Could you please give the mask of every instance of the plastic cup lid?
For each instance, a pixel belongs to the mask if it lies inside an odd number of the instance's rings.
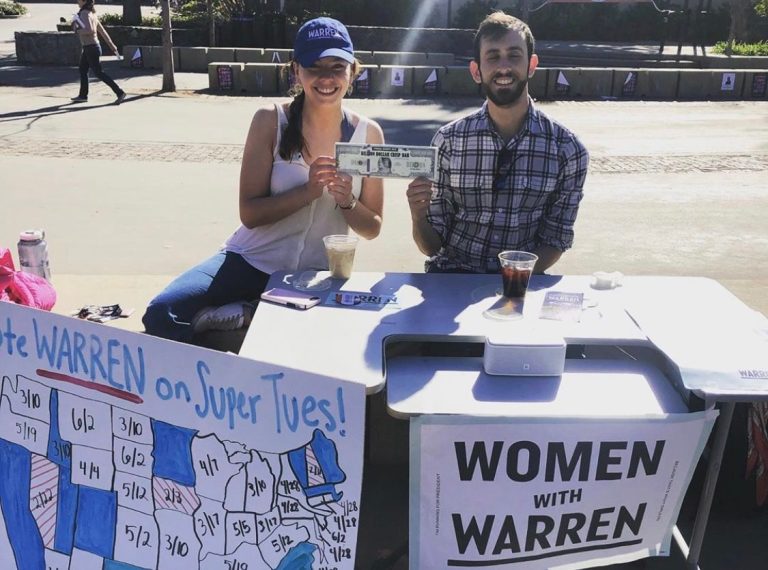
[[[20,240],[25,241],[33,241],[42,240],[44,237],[44,230],[25,230],[20,233]]]

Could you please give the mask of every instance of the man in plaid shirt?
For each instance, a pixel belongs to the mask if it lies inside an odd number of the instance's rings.
[[[410,184],[407,192],[413,223],[413,237],[420,250],[429,257],[425,265],[428,272],[499,272],[498,253],[504,250],[523,250],[539,255],[534,272],[540,273],[551,267],[573,243],[573,227],[581,199],[588,165],[588,152],[573,134],[537,109],[528,95],[528,81],[539,63],[534,51],[534,39],[527,24],[502,12],[494,12],[481,23],[474,40],[474,60],[469,64],[472,77],[482,88],[487,100],[479,111],[440,128],[431,143],[438,148],[438,176],[435,182],[420,177]]]

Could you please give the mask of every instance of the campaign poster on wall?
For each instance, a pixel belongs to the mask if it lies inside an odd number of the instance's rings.
[[[643,557],[668,554],[672,530],[696,464],[716,417],[717,411],[632,419],[484,418],[461,416],[423,416],[411,420],[411,449],[410,562],[414,568],[472,567],[476,568],[577,569],[632,561]]]
[[[234,86],[233,71],[231,66],[221,65],[216,68],[218,78],[219,90],[233,90]]]
[[[354,568],[361,488],[365,399],[364,386],[112,328],[0,301],[0,558],[3,570],[190,570],[274,570],[278,568]]]

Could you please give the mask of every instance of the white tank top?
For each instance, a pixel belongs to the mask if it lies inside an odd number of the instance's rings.
[[[239,254],[254,267],[268,274],[281,270],[315,269],[320,270],[329,268],[322,237],[331,234],[348,234],[349,228],[341,210],[337,208],[335,200],[325,191],[320,198],[278,222],[249,229],[241,225],[225,243],[224,249]],[[277,195],[308,182],[309,167],[299,151],[288,161],[281,158],[278,151],[282,133],[287,125],[287,117],[281,104],[276,104],[278,125],[270,183],[270,195]],[[366,143],[368,121],[361,117],[349,142]],[[353,177],[352,194],[359,199],[362,184],[362,177]]]

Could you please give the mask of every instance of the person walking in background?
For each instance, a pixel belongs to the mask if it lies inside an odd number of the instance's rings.
[[[294,43],[294,59],[288,64],[294,75],[293,100],[256,110],[245,144],[240,173],[239,206],[241,225],[214,256],[179,276],[151,301],[143,318],[146,333],[178,341],[206,345],[205,332],[235,330],[248,325],[254,308],[272,273],[279,270],[328,269],[328,263],[322,238],[331,234],[347,234],[350,228],[366,239],[378,237],[382,223],[383,195],[382,179],[353,177],[337,171],[334,145],[338,142],[383,144],[383,134],[378,124],[342,107],[343,98],[350,90],[359,68],[347,29],[341,22],[330,18],[316,18],[301,25]]]
[[[573,243],[573,229],[588,168],[588,152],[575,135],[539,110],[528,95],[528,83],[538,64],[533,36],[527,23],[499,11],[488,16],[480,25],[474,39],[474,59],[470,63],[470,72],[475,82],[481,85],[486,100],[481,109],[438,130],[431,143],[438,148],[438,174],[435,182],[420,177],[410,184],[407,193],[411,212],[413,238],[421,252],[428,256],[426,267],[427,272],[499,272],[498,253],[504,250],[522,250],[536,254],[539,258],[533,271],[540,273],[551,267]]]
[[[115,55],[118,55],[118,49],[105,29],[99,21],[95,13],[94,0],[77,0],[80,9],[74,18],[72,24],[73,30],[77,33],[82,46],[82,51],[79,64],[80,80],[80,90],[78,96],[71,99],[77,103],[87,101],[89,92],[88,73],[90,68],[96,77],[108,85],[116,95],[115,103],[119,105],[125,99],[126,94],[102,68],[100,61],[101,54],[101,47],[99,41],[99,36],[103,38]]]

